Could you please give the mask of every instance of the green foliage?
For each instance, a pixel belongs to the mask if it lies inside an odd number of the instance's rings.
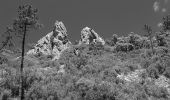
[[[170,30],[170,15],[166,15],[168,16],[163,17],[163,23],[162,21],[163,26],[162,27],[163,31],[167,31]]]
[[[90,56],[91,55],[101,55],[103,53],[104,47],[101,42],[96,42],[98,43],[92,43],[90,44],[88,49],[89,49]]]
[[[91,89],[85,93],[84,92],[83,98],[84,96],[84,100],[114,100],[115,98],[116,93],[114,90],[114,92],[110,89],[111,87],[109,84],[105,83],[98,85],[95,86]]]
[[[12,91],[8,90],[4,89],[6,90],[1,90],[0,99],[3,100],[9,100],[7,99],[11,96],[11,92]]]
[[[0,64],[3,64],[8,62],[8,60],[5,56],[1,55],[0,56]]]
[[[3,49],[8,47],[9,50],[11,47],[14,47],[14,40],[13,39],[14,37],[12,33],[13,31],[12,27],[7,27],[6,30],[2,35],[2,36],[4,40],[2,40],[2,45],[0,49],[0,51],[3,50]]]
[[[120,51],[124,52],[128,52],[133,50],[134,48],[134,46],[132,44],[128,43],[117,43],[115,49],[118,53]]]
[[[22,36],[24,31],[25,25],[27,29],[25,30],[28,31],[28,30],[33,28],[36,29],[41,27],[41,24],[38,23],[38,18],[37,14],[38,10],[33,8],[31,5],[22,5],[24,6],[19,6],[18,11],[18,15],[16,19],[14,20],[13,24],[13,28],[17,34]]]
[[[158,34],[154,37],[156,37],[158,47],[159,46],[167,46],[167,44],[166,40],[164,36],[160,34]]]
[[[147,68],[147,71],[149,75],[149,77],[153,78],[157,78],[156,79],[159,77],[159,73],[158,69],[155,68],[155,66],[151,66]]]
[[[118,40],[118,36],[115,34],[113,34],[112,38],[108,39],[105,40],[107,41],[105,41],[107,45],[112,46],[114,46],[116,44]]]
[[[161,98],[165,98],[163,99],[167,100],[169,95],[166,89],[162,87],[159,87],[155,85],[153,85],[149,84],[145,86],[146,88],[146,93],[150,96],[152,96],[159,99]]]
[[[164,70],[166,71],[163,73],[166,77],[170,79],[170,67],[168,67]]]
[[[84,45],[72,47],[64,51],[64,53],[58,61],[53,61],[47,60],[45,63],[45,58],[42,58],[42,60],[37,66],[33,65],[24,68],[24,78],[25,98],[26,100],[35,99],[40,99],[44,100],[48,99],[57,100],[126,100],[124,99],[131,100],[148,100],[148,98],[153,97],[156,99],[162,98],[167,99],[169,94],[167,94],[166,90],[158,88],[157,92],[153,88],[157,87],[153,83],[149,83],[147,79],[150,77],[154,79],[159,77],[160,74],[165,74],[165,72],[160,72],[162,71],[162,67],[167,68],[168,61],[166,56],[162,57],[161,55],[164,50],[157,50],[155,54],[148,56],[148,53],[140,57],[141,53],[147,53],[143,51],[145,50],[140,50],[136,51],[136,50],[126,53],[121,52],[121,53],[104,52],[100,55],[90,56],[92,55],[89,51],[89,47]],[[9,98],[10,97],[17,97],[18,95],[16,90],[19,90],[19,76],[17,73],[16,69],[8,67],[9,73],[11,69],[13,74],[6,75],[9,77],[5,77],[9,80],[4,84],[5,89],[11,91]],[[124,80],[118,78],[117,75],[122,73],[127,74],[141,68],[148,69],[143,75],[141,73],[140,77],[142,77],[143,81],[138,83],[136,82],[128,82]],[[65,66],[64,71],[65,69],[66,73],[57,73],[59,66],[64,64]],[[133,62],[134,58],[138,58],[139,59],[138,63]],[[142,67],[138,66],[139,62]],[[76,55],[75,50],[78,50]],[[148,61],[148,64],[143,64]],[[165,53],[165,55],[169,52]],[[124,58],[124,60],[120,59]]]
[[[139,49],[142,48],[143,43],[142,45],[143,42],[142,41],[142,37],[139,35],[132,33],[128,35],[128,43],[132,44],[132,46],[133,44],[135,49]]]

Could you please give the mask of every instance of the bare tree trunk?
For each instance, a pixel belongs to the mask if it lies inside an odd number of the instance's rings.
[[[21,76],[20,81],[20,100],[24,100],[24,88],[23,85],[24,87],[24,82],[23,69],[24,65],[23,67],[24,62],[24,58],[25,48],[25,44],[26,30],[27,32],[26,27],[27,27],[25,23],[24,27],[24,31],[22,43],[22,52],[21,63],[20,72]]]
[[[152,39],[150,35],[150,39],[151,45],[152,53],[154,56],[154,53],[153,44]]]

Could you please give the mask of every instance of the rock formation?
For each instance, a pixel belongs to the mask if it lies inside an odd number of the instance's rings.
[[[143,81],[143,77],[140,76],[144,73],[145,73],[146,70],[142,69],[138,70],[136,70],[133,72],[128,73],[127,75],[123,74],[118,74],[117,78],[124,80],[127,82],[134,82],[141,83]]]
[[[92,42],[101,42],[104,46],[105,42],[93,29],[92,29],[88,27],[86,27],[82,29],[81,34],[81,39],[79,43],[80,45],[81,43],[90,44]]]
[[[58,21],[56,21],[55,24],[53,31],[49,33],[44,37],[40,39],[36,45],[35,45],[33,49],[30,50],[26,53],[29,55],[38,55],[42,54],[43,55],[51,55],[53,58],[53,60],[59,59],[61,53],[70,46],[71,42],[69,41],[67,37],[67,33],[66,33],[67,31],[63,23]]]

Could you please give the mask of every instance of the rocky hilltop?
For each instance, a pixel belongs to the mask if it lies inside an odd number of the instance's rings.
[[[79,43],[80,45],[81,43],[90,44],[92,42],[96,42],[94,43],[99,42],[101,42],[104,46],[105,42],[93,29],[88,27],[86,27],[82,29],[81,34],[81,39]]]
[[[48,55],[52,56],[53,60],[55,60],[59,59],[60,56],[63,51],[70,47],[72,43],[68,40],[68,36],[66,28],[64,24],[60,21],[56,21],[54,27],[53,31],[49,33],[38,41],[36,45],[32,49],[27,52],[27,55]],[[83,43],[88,44],[92,43],[92,42],[96,43],[97,42],[101,42],[104,46],[105,42],[92,28],[86,27],[82,29],[81,34],[81,38],[79,42],[79,45]]]
[[[58,21],[56,21],[54,27],[53,31],[49,33],[38,41],[38,42],[34,47],[34,48],[28,51],[27,54],[28,55],[36,55],[34,54],[43,55],[41,54],[46,55],[52,55],[53,59],[54,60],[58,59],[60,56],[61,52],[68,48],[69,47],[71,43],[68,39],[67,37],[68,35],[67,36],[67,31],[64,24],[62,22]]]

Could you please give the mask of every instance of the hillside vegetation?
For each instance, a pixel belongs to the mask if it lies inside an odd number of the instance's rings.
[[[24,65],[24,78],[25,100],[170,100],[170,38],[169,25],[166,30],[164,26],[164,28],[161,32],[155,33],[152,37],[146,36],[141,36],[135,33],[131,33],[126,37],[119,37],[115,35],[108,39],[105,39],[105,44],[98,42],[92,42],[88,44],[83,43],[79,44],[73,44],[68,48],[62,52],[59,59],[55,60],[52,60],[51,56],[43,55],[26,55]],[[19,73],[20,58],[16,58],[14,53],[6,53],[6,51],[2,51],[0,58],[0,100],[18,100],[19,94],[19,84],[20,78]]]

